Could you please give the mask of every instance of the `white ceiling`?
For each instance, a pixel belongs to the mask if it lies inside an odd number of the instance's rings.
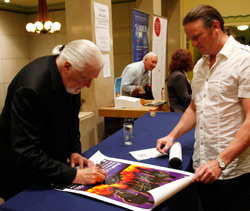
[[[10,0],[10,2],[9,3],[5,3],[4,0],[0,0],[0,10],[8,11],[13,12],[21,13],[25,14],[29,14],[36,13],[37,11],[38,4],[38,0]],[[47,0],[47,3],[49,11],[64,10],[65,8],[65,0]]]
[[[38,6],[38,0],[10,0],[10,4],[20,5],[21,6],[25,6],[29,7]],[[47,0],[47,4],[49,5],[50,4],[58,4],[56,3],[66,2],[63,0]],[[0,0],[0,2],[4,2],[4,0]],[[7,2],[6,4],[8,4]]]
[[[38,0],[10,0],[10,2],[9,3],[5,3],[4,0],[0,0],[0,10],[15,12],[28,14],[35,13],[37,10],[38,4]],[[65,0],[47,0],[47,3],[49,11],[61,10],[65,9]],[[112,4],[137,1],[135,0],[111,0]]]
[[[38,6],[38,0],[10,0],[10,4],[21,5],[21,6],[25,6],[29,7]],[[48,5],[53,4],[63,3],[66,1],[64,0],[47,0],[47,3]],[[117,3],[126,2],[130,2],[127,0],[112,0],[112,3]],[[4,2],[4,0],[0,0],[0,2]],[[6,4],[8,4],[7,2]]]

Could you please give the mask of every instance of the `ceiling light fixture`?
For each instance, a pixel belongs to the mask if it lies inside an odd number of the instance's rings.
[[[50,33],[59,32],[61,28],[61,24],[58,22],[56,22],[52,23],[49,15],[48,8],[46,0],[39,0],[38,7],[37,20],[34,24],[32,23],[28,23],[26,26],[26,28],[27,32],[32,33],[44,33],[42,34]]]
[[[237,29],[241,31],[244,31],[248,29],[250,27],[247,25],[240,25],[242,26],[237,26]]]

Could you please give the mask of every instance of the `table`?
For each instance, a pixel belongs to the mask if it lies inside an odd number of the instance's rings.
[[[136,161],[128,152],[130,151],[155,147],[157,139],[164,136],[170,132],[179,120],[182,114],[163,112],[157,112],[155,117],[150,117],[149,113],[136,120],[134,126],[134,142],[132,145],[128,146],[123,145],[123,135],[122,130],[120,130],[100,143],[83,153],[84,156],[88,158],[93,155],[96,151],[100,150],[106,156],[129,160]],[[58,210],[65,211],[85,210],[92,211],[90,210],[114,211],[125,210],[124,208],[120,207],[84,196],[71,193],[58,191],[53,189],[37,186],[32,186],[12,198],[0,206],[0,210],[17,210],[21,211],[46,210]],[[198,203],[195,184],[192,184],[187,187],[154,209],[155,210],[168,210],[193,211],[198,210]],[[194,132],[193,130],[178,139],[182,146],[183,165],[181,170],[192,171],[192,158],[194,138]],[[145,163],[161,166],[168,167],[168,156],[164,156],[157,158],[145,160],[142,162]]]
[[[132,118],[136,119],[144,115],[150,111],[150,109],[154,109],[157,111],[164,111],[167,109],[167,105],[166,101],[158,100],[148,100],[144,102],[146,103],[159,102],[165,103],[159,106],[142,106],[138,108],[132,107],[114,107],[114,105],[107,106],[99,108],[98,111],[100,117],[104,117],[105,133],[105,137],[107,137],[111,135],[121,129],[124,121],[124,118]]]
[[[163,111],[166,106],[166,101],[161,101],[157,100],[159,101],[149,101],[152,102],[160,102],[164,103],[164,104],[157,106],[142,106],[138,108],[134,107],[114,107],[114,105],[113,105],[102,107],[98,109],[99,115],[99,116],[104,117],[111,117],[124,118],[129,117],[134,118],[138,118],[142,116],[150,111],[150,109],[154,109],[157,111]]]

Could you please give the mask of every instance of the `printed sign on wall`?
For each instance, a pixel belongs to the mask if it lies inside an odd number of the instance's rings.
[[[157,54],[158,58],[158,62],[156,66],[152,72],[152,87],[153,95],[155,100],[164,100],[165,96],[165,86],[166,56],[166,49],[167,29],[167,19],[162,18],[160,17],[154,16],[153,21],[153,36],[152,51]]]
[[[133,56],[134,62],[140,61],[144,58],[142,57],[149,52],[149,42],[148,38],[149,24],[149,15],[140,11],[134,9],[133,12]]]

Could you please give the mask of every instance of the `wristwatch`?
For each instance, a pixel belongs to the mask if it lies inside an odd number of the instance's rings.
[[[220,168],[223,170],[226,168],[226,165],[224,161],[218,156],[216,159],[216,160],[218,163]]]

